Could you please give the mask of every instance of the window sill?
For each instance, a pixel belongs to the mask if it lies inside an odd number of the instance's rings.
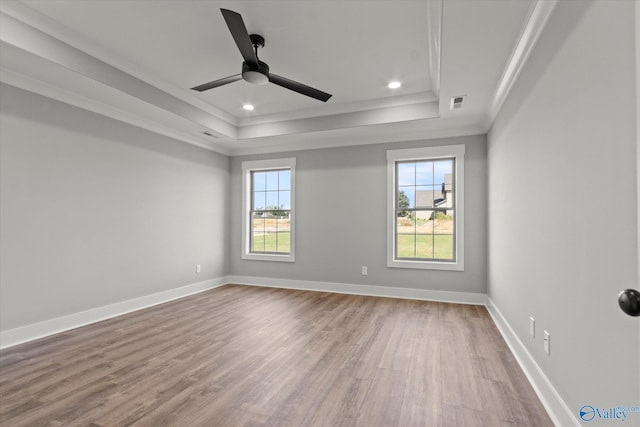
[[[295,256],[292,254],[287,255],[269,254],[262,254],[246,253],[242,255],[242,259],[245,260],[267,261],[284,262],[295,262]]]
[[[431,270],[464,271],[464,264],[461,262],[449,262],[427,261],[396,260],[388,260],[387,267],[394,268],[422,269]]]

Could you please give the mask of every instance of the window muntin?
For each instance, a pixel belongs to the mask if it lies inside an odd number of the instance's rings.
[[[291,229],[290,225],[291,209],[291,169],[277,169],[254,171],[250,171],[252,202],[250,212],[250,253],[281,254],[290,254],[291,240]]]
[[[402,161],[395,162],[396,183],[395,194],[395,249],[396,259],[432,261],[455,262],[455,158]]]
[[[405,149],[387,150],[387,267],[464,271],[464,145],[448,145]]]

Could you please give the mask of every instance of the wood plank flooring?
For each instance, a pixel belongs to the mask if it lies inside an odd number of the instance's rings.
[[[552,423],[484,307],[442,303],[230,285],[4,350],[0,352],[0,426],[386,426],[552,426]]]

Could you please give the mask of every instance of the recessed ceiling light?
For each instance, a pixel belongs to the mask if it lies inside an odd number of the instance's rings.
[[[388,84],[388,88],[392,89],[396,89],[401,87],[401,83],[397,81],[393,81]]]
[[[243,107],[243,109],[248,111],[252,111],[256,108],[251,104],[244,104]]]

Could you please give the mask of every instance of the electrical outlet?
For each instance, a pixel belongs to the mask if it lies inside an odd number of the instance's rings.
[[[362,275],[365,276],[368,274],[368,267],[366,266],[362,266]]]
[[[197,274],[201,273],[202,270],[201,265],[202,264],[197,264],[196,267],[196,273],[199,273]]]
[[[544,333],[544,350],[549,356],[550,354],[550,336],[549,332],[545,330]]]
[[[529,320],[529,332],[530,336],[535,338],[535,319],[532,317],[530,317]]]

